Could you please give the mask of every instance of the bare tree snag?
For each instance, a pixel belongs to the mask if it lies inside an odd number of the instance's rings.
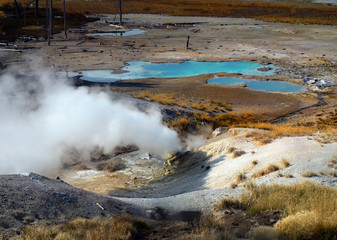
[[[19,6],[17,0],[14,0],[15,6],[16,15],[17,15],[18,28],[20,28],[21,24],[20,23],[20,15]]]
[[[64,15],[64,25],[65,39],[67,39],[67,30],[66,15],[66,5],[65,0],[63,0]]]
[[[45,40],[47,40],[48,36],[48,27],[49,23],[48,25],[49,19],[49,15],[48,17],[49,13],[49,2],[50,1],[46,0],[46,12],[45,16],[46,15],[45,30]]]
[[[39,7],[39,0],[35,0],[35,16],[38,17]]]
[[[48,46],[50,46],[50,42],[52,33],[52,0],[49,0],[49,24],[48,39]]]
[[[190,37],[190,36],[187,37],[186,48],[187,49],[189,49],[189,45]]]
[[[119,24],[122,25],[122,4],[121,0],[119,0],[119,7],[120,19]]]
[[[54,32],[53,17],[54,19],[53,10],[53,0],[49,0],[50,2],[50,9],[49,7],[50,15],[50,28],[51,36],[53,36]]]

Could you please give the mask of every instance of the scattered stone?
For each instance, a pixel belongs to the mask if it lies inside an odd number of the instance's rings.
[[[145,160],[150,160],[151,159],[151,155],[147,153],[145,154],[140,156],[140,159]]]
[[[272,68],[270,67],[265,67],[267,66],[256,69],[259,71],[266,72],[272,70]]]
[[[229,128],[227,127],[220,127],[216,129],[212,132],[212,136],[215,137],[216,137],[224,133],[225,132],[227,132]]]
[[[152,219],[159,220],[163,219],[163,213],[164,213],[162,209],[158,207],[154,207],[156,208],[149,209],[145,211],[145,216],[148,218]]]

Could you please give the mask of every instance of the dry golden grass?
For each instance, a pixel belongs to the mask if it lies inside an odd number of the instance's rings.
[[[149,96],[148,96],[150,101],[158,102],[159,103],[165,105],[174,105],[175,103],[174,104],[174,99],[175,99],[173,95],[162,93],[161,94],[157,94]]]
[[[225,199],[224,199],[219,202],[214,206],[214,210],[217,211],[225,209],[233,208],[236,209],[245,209],[246,207],[245,203],[244,203],[240,200],[232,198],[227,198]]]
[[[233,153],[232,158],[236,158],[241,156],[245,154],[245,151],[241,150],[235,150]]]
[[[255,167],[258,163],[258,161],[257,160],[253,160],[251,164],[251,168]]]
[[[239,173],[236,177],[233,183],[233,187],[234,185],[236,186],[232,188],[234,188],[239,184],[245,181],[246,179],[246,177],[244,173]]]
[[[189,128],[193,127],[193,124],[186,116],[182,118],[178,118],[173,120],[169,123],[169,127],[170,126],[174,128],[177,129],[182,132],[186,132],[190,129]]]
[[[337,134],[337,128],[334,126],[326,126],[322,125],[316,126],[298,126],[294,125],[276,124],[267,123],[247,122],[248,123],[237,124],[236,126],[240,127],[255,128],[265,130],[269,130],[262,132],[252,132],[246,135],[246,137],[252,137],[253,139],[261,144],[266,144],[272,141],[277,138],[289,136],[308,136],[313,135],[319,131],[322,132]]]
[[[169,15],[192,16],[207,16],[230,17],[249,17],[257,19],[261,19],[267,21],[277,21],[293,23],[320,24],[337,24],[337,7],[331,6],[322,6],[311,4],[307,2],[300,4],[299,3],[263,1],[230,1],[212,0],[207,2],[199,0],[194,1],[188,0],[159,0],[155,1],[149,0],[138,1],[134,0],[123,1],[123,8],[125,13],[167,14]],[[73,0],[67,2],[67,7],[69,12],[82,13],[115,13],[118,6],[117,2],[113,2],[105,0],[99,1],[87,1]],[[55,0],[54,5],[61,10],[62,7],[62,1]],[[0,2],[9,2],[9,0],[3,0]],[[41,5],[45,4],[41,1]],[[24,2],[22,0],[18,2]]]
[[[313,177],[319,176],[316,172],[309,170],[305,170],[307,171],[303,172],[301,176],[304,177],[308,178]]]
[[[115,160],[111,160],[104,166],[104,170],[109,172],[113,172],[121,169],[122,167],[123,169],[123,165],[120,160],[119,160],[113,159]]]
[[[281,166],[282,164],[283,168],[286,168],[290,166],[291,165],[289,161],[285,159],[282,159],[281,162]]]
[[[254,240],[274,240],[278,239],[278,235],[276,230],[273,227],[261,226],[254,229],[252,229],[251,234],[251,239]]]
[[[288,173],[288,174],[285,175],[285,178],[293,178],[294,176],[293,175]]]
[[[276,224],[275,228],[283,239],[337,239],[337,189],[325,186],[321,186],[310,182],[306,182],[288,186],[280,185],[252,187],[251,194],[243,197],[240,203],[248,208],[248,214],[257,214],[266,210],[281,210],[284,214],[284,218]]]
[[[336,239],[337,235],[337,212],[330,212],[331,215],[325,216],[323,214],[316,211],[304,211],[302,212],[298,212],[285,218],[280,221],[276,223],[275,228],[281,238],[292,239]]]
[[[233,153],[236,149],[235,147],[229,147],[227,150],[227,154]]]
[[[119,217],[103,219],[99,218],[87,219],[77,219],[67,223],[58,225],[36,225],[28,226],[19,237],[19,239],[26,240],[35,240],[39,239],[43,240],[60,239],[68,240],[73,239],[93,240],[96,239],[117,239],[124,240],[134,239],[141,234],[141,231],[147,228],[147,224],[143,221],[135,220],[128,216],[124,215]]]
[[[327,164],[328,167],[336,169],[337,167],[337,155],[335,155],[330,159],[329,160]]]
[[[251,176],[254,178],[258,178],[266,175],[279,170],[280,169],[277,165],[273,164],[268,165],[265,169],[263,169],[261,170],[256,173],[255,173]]]

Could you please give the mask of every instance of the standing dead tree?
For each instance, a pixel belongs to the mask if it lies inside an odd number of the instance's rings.
[[[14,0],[16,14],[17,16],[18,28],[20,28],[21,24],[20,23],[21,19],[20,21],[20,15],[19,6],[17,0]]]
[[[67,39],[67,30],[66,15],[66,5],[65,0],[63,0],[64,15],[64,25],[65,39]]]
[[[38,17],[39,7],[39,0],[35,0],[35,16]]]
[[[53,20],[52,22],[53,17],[52,6],[52,0],[46,0],[46,15],[45,32],[45,40],[49,39],[48,40],[48,46],[50,46],[50,42],[52,34],[53,34],[53,29],[52,31],[53,25]]]
[[[123,1],[119,0],[119,9],[120,17],[119,24],[122,25],[122,2]]]

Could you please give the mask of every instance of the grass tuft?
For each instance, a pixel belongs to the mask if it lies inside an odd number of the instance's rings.
[[[266,167],[268,168],[263,169],[256,173],[251,176],[254,178],[258,178],[266,175],[279,170],[280,169],[277,165],[271,164]]]
[[[319,176],[316,172],[309,170],[305,170],[307,171],[303,172],[301,176],[304,177],[308,178],[312,177],[316,177]]]
[[[100,218],[86,219],[77,219],[70,222],[64,224],[48,226],[46,225],[36,225],[28,226],[19,237],[20,240],[52,239],[81,239],[85,240],[100,239],[117,239],[124,240],[135,239],[139,235],[141,235],[141,232],[149,226],[143,221],[133,219],[129,216],[123,215],[118,217],[104,219]]]

